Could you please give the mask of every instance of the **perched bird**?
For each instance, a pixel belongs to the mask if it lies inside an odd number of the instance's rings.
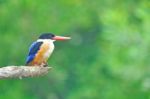
[[[57,40],[66,40],[70,39],[70,37],[56,36],[54,34],[50,33],[45,33],[41,35],[40,36],[37,41],[33,42],[30,47],[29,49],[29,53],[26,60],[26,65],[29,66],[46,66],[48,65],[47,62],[48,59],[52,53],[54,49],[54,45],[53,42]]]

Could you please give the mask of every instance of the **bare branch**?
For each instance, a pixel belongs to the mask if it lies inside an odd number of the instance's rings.
[[[43,75],[48,73],[49,69],[51,69],[51,67],[47,67],[33,66],[6,66],[8,67],[4,67],[0,68],[0,79],[5,78],[18,78],[27,77],[31,77]]]

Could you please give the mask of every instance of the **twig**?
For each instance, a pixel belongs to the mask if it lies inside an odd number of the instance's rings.
[[[51,68],[52,67],[47,67],[33,66],[6,66],[8,67],[4,67],[0,68],[0,79],[7,78],[20,78],[20,79],[24,77],[31,77],[43,75],[48,73],[48,72]]]

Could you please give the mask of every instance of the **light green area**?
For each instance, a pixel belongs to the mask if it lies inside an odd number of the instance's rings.
[[[71,36],[73,40],[61,42],[55,42],[55,50],[49,61],[49,63],[53,68],[50,73],[46,76],[34,78],[26,78],[21,80],[17,79],[10,79],[0,80],[0,99],[150,99],[150,0],[0,0],[0,66],[15,65],[21,65],[25,64],[25,60],[28,52],[29,45],[43,32],[51,32],[57,35]]]

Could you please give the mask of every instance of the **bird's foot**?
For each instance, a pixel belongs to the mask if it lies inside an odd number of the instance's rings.
[[[47,67],[49,65],[47,64],[49,63],[45,62],[40,65],[43,67]]]
[[[47,63],[42,66],[44,67],[48,67],[48,64]]]

